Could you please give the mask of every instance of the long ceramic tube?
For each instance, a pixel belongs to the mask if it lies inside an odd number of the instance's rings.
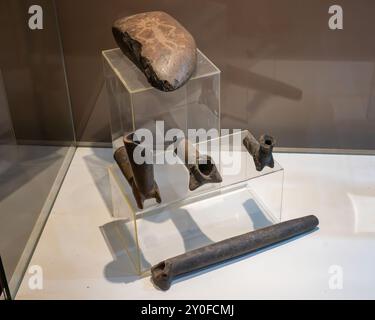
[[[166,260],[151,268],[153,283],[162,290],[168,290],[173,280],[177,277],[206,267],[221,262],[256,251],[315,229],[318,225],[319,221],[317,217],[312,215],[288,221],[273,225],[209,245]]]

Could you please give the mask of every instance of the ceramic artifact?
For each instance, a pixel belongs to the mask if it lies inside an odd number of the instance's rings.
[[[168,290],[173,280],[177,277],[209,266],[218,263],[262,249],[280,242],[313,230],[318,226],[319,222],[317,217],[312,215],[292,220],[273,225],[260,229],[197,249],[164,261],[154,266],[151,270],[153,283],[159,288],[163,290]]]
[[[185,165],[189,172],[189,190],[193,191],[202,186],[208,183],[222,183],[222,178],[213,160],[210,156],[200,154],[199,152],[188,139],[183,139],[176,144],[175,153],[182,159]]]
[[[137,146],[140,147],[139,143],[134,137],[134,132],[124,136],[124,146],[117,149],[114,155],[115,160],[132,189],[135,198],[139,209],[144,209],[144,200],[155,198],[158,203],[161,203],[161,199],[159,189],[154,179],[154,171],[153,164],[144,163],[142,164],[137,164],[134,160],[134,151]]]
[[[262,171],[266,165],[267,166],[274,169],[274,161],[272,151],[273,153],[273,148],[275,144],[275,140],[272,136],[268,135],[262,135],[258,142],[252,135],[248,135],[244,138],[243,143],[248,151],[252,156],[257,170]]]

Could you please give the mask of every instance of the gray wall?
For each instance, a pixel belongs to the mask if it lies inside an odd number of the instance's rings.
[[[374,0],[337,0],[333,1],[319,0],[189,0],[136,0],[57,0],[57,5],[76,129],[79,141],[110,141],[107,108],[103,89],[101,50],[115,47],[111,32],[111,24],[116,18],[144,11],[163,10],[177,18],[194,36],[200,49],[222,70],[222,128],[246,128],[258,135],[266,131],[277,137],[280,147],[366,149],[375,149],[375,106],[372,98],[375,94],[374,79],[375,43],[373,39],[375,4]],[[330,4],[341,4],[344,10],[344,31],[332,31],[328,29],[328,9]]]
[[[0,36],[1,42],[0,63],[11,116],[15,133],[18,140],[41,141],[65,141],[74,139],[72,128],[71,112],[65,83],[66,81],[64,70],[57,23],[55,11],[54,2],[49,0],[0,0]],[[28,26],[28,8],[35,3],[43,6],[44,16],[44,30],[31,31]]]
[[[15,145],[16,140],[15,139],[12,122],[10,116],[8,101],[7,95],[5,90],[1,68],[0,71],[0,149],[3,146],[9,146]],[[0,150],[0,154],[3,155],[1,151]]]

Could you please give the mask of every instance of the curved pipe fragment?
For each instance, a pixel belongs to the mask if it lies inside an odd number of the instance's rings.
[[[161,203],[161,199],[159,189],[154,179],[154,171],[153,164],[144,163],[142,164],[137,164],[134,160],[134,151],[137,147],[141,147],[138,141],[134,140],[134,132],[124,136],[124,146],[117,149],[114,155],[115,160],[131,187],[139,209],[144,209],[144,200],[155,198],[157,203]]]
[[[177,147],[174,152],[174,153],[182,158],[187,169],[188,169],[190,178],[189,183],[189,190],[193,191],[207,183],[222,183],[222,178],[214,162],[210,156],[200,154],[199,152],[188,139],[182,139],[177,145]],[[178,151],[182,151],[182,156],[180,155]]]
[[[272,136],[265,134],[260,137],[258,142],[252,135],[248,134],[243,140],[244,145],[253,158],[257,171],[262,171],[266,165],[267,166],[274,169],[274,161],[272,152],[275,145],[276,141]]]

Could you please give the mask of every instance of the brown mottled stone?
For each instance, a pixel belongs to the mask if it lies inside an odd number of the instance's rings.
[[[196,53],[196,45],[194,39],[186,29],[167,13],[159,11],[136,14],[132,16],[122,18],[114,22],[112,30],[116,41],[124,54],[137,65],[138,68],[144,73],[151,85],[163,91],[172,91],[177,89],[187,82],[195,70],[197,58]]]

